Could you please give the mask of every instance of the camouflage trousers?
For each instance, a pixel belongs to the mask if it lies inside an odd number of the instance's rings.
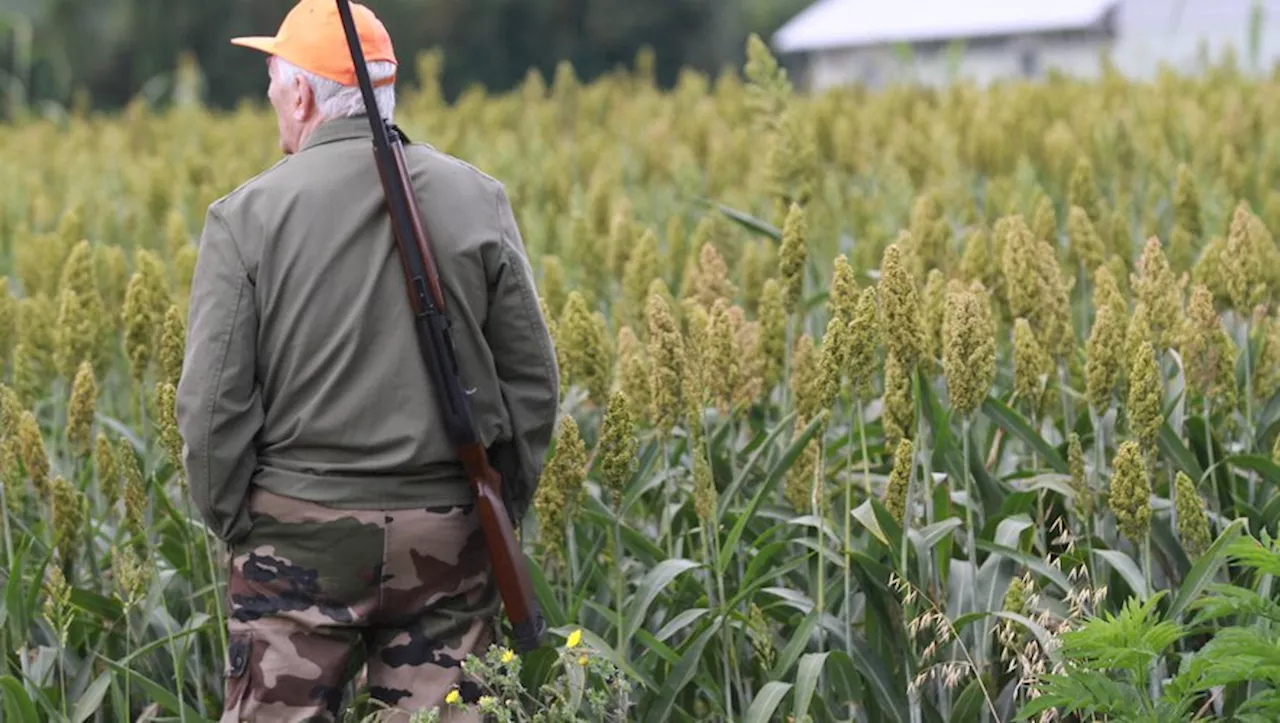
[[[352,676],[352,653],[363,647],[368,698],[383,707],[376,720],[407,721],[412,711],[440,706],[445,721],[481,720],[479,712],[462,714],[443,703],[448,692],[457,689],[467,703],[477,699],[476,685],[463,677],[460,663],[469,652],[481,655],[493,641],[500,599],[493,581],[478,513],[471,507],[359,510],[336,509],[253,489],[248,505],[254,529],[230,549],[228,645],[223,722],[296,723],[340,720],[344,689]]]

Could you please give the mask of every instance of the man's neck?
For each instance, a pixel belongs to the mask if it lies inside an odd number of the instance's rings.
[[[296,144],[295,153],[306,147],[309,139],[318,128],[330,120],[328,117],[318,115],[306,123],[300,131]]]

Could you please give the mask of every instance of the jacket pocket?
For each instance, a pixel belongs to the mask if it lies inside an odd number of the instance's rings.
[[[251,632],[233,633],[229,636],[225,672],[224,698],[223,715],[218,723],[237,723],[250,720],[248,708],[249,696],[253,676],[252,671],[253,638]]]

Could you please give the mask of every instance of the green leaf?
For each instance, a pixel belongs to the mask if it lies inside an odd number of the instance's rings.
[[[670,719],[670,713],[677,701],[678,695],[694,676],[706,645],[721,626],[722,618],[717,618],[710,623],[689,645],[681,656],[680,660],[673,668],[655,697],[653,706],[649,709],[645,718],[645,723],[664,723]]]
[[[1222,460],[1227,464],[1260,473],[1265,480],[1280,490],[1280,467],[1269,458],[1261,455],[1235,455]]]
[[[1051,566],[1042,558],[1002,545],[979,539],[976,543],[978,548],[990,552],[996,553],[1017,561],[1051,581],[1065,593],[1070,592],[1073,587],[1067,577],[1062,571]]]
[[[987,695],[984,691],[983,684],[991,685],[988,676],[984,675],[982,680],[974,679],[970,681],[956,700],[951,712],[949,723],[968,723],[980,720],[982,710],[988,707],[987,700]]]
[[[779,679],[785,676],[790,668],[801,655],[810,642],[810,637],[819,620],[818,610],[807,614],[795,630],[790,633],[788,643],[778,658],[773,668],[770,672],[770,678]]]
[[[763,686],[747,710],[743,719],[745,723],[763,723],[772,720],[772,716],[779,705],[792,688],[792,684],[780,681],[770,681]]]
[[[1160,429],[1157,444],[1164,456],[1176,463],[1177,468],[1185,473],[1195,482],[1199,483],[1204,475],[1204,470],[1194,455],[1174,430],[1166,422]]]
[[[1132,594],[1142,601],[1146,601],[1148,597],[1145,578],[1139,567],[1127,554],[1116,550],[1097,550],[1096,553],[1116,570],[1131,588]]]
[[[998,523],[995,538],[996,544],[1013,549],[1021,549],[1021,534],[1035,524],[1027,514],[1019,514],[1003,519]]]
[[[80,697],[71,717],[72,723],[82,723],[90,718],[99,708],[105,695],[109,689],[114,677],[112,671],[103,671],[93,682]]]
[[[1070,474],[1070,469],[1066,462],[1058,453],[1057,449],[1044,440],[1042,436],[1036,432],[1023,416],[994,397],[988,397],[982,404],[983,413],[1008,433],[1020,439],[1033,447],[1039,456],[1046,460],[1055,471],[1064,474]]]
[[[743,579],[743,584],[748,584],[763,574],[772,576],[776,570],[770,568],[773,558],[787,549],[792,544],[788,541],[781,541],[768,544],[760,549],[759,553],[752,557]]]
[[[974,597],[981,600],[980,607],[975,612],[982,610],[997,610],[1001,608],[1003,600],[1013,577],[1015,567],[1012,562],[1006,558],[997,555],[987,558],[977,573],[977,589],[980,593]]]
[[[1246,521],[1238,519],[1229,524],[1212,544],[1193,565],[1183,582],[1167,613],[1166,619],[1176,620],[1194,599],[1211,584],[1216,573],[1225,563],[1231,544],[1243,530]]]
[[[925,554],[954,530],[962,526],[964,521],[958,517],[952,517],[927,526],[917,531],[913,529],[909,534],[913,541],[917,543],[919,554]]]
[[[890,541],[876,518],[870,499],[866,500],[851,512],[852,516],[871,532],[881,543],[887,546],[891,545]]]
[[[684,559],[673,559],[664,561],[644,576],[640,584],[633,602],[628,610],[624,636],[629,639],[643,623],[650,606],[660,593],[677,577],[685,572],[702,566],[698,563]]]
[[[21,547],[15,549],[13,563],[5,573],[5,616],[11,638],[18,640],[25,639],[29,618],[28,609],[24,604],[23,592],[28,586],[24,585],[22,573],[25,564],[26,550]]]
[[[1054,637],[1041,625],[1023,615],[1006,611],[996,611],[990,614],[996,617],[1012,621],[1021,625],[1035,636],[1042,650],[1048,651],[1048,655],[1053,662],[1061,662],[1061,653],[1058,646],[1054,645]]]
[[[623,521],[620,527],[624,547],[635,557],[646,562],[662,560],[666,557],[666,552],[647,536]],[[600,503],[598,499],[588,496],[588,506],[581,511],[581,519],[593,522],[602,530],[607,530],[611,536],[615,522],[615,518],[611,510]]]
[[[5,694],[0,697],[3,701],[6,714],[5,719],[16,721],[38,721],[40,718],[34,704],[27,695],[20,682],[11,676],[0,677],[0,691]]]
[[[520,678],[521,682],[527,690],[541,690],[542,686],[551,681],[559,659],[559,652],[551,646],[545,645],[523,656],[520,661]]]
[[[899,693],[902,689],[894,686],[887,668],[881,658],[872,651],[865,638],[855,632],[850,640],[849,649],[851,653],[848,658],[870,687],[892,721],[904,723],[908,720],[906,701]],[[844,655],[843,651],[836,651],[835,654]]]
[[[696,622],[710,611],[708,608],[695,608],[682,611],[663,626],[654,636],[657,641],[664,642],[676,633],[692,624]]]
[[[730,219],[750,230],[770,238],[776,241],[780,241],[782,237],[781,231],[769,223],[746,213],[717,202],[706,201]]]
[[[645,660],[651,655],[656,655],[664,660],[672,666],[678,662],[679,656],[672,648],[660,641],[643,628],[637,631],[635,640],[644,652],[641,655],[641,659]]]
[[[800,660],[796,679],[795,696],[792,715],[797,721],[807,713],[824,665],[830,653],[823,652],[821,653],[807,653]]]
[[[141,686],[154,702],[170,712],[183,716],[184,720],[202,723],[217,723],[202,716],[192,708],[181,701],[165,686],[158,683],[146,676],[132,670],[128,667],[108,658],[99,656],[103,661],[120,673],[131,678]]]
[[[747,506],[739,515],[737,520],[722,544],[718,567],[718,571],[723,574],[737,550],[738,545],[747,524],[755,517],[756,511],[765,498],[781,480],[826,419],[825,413],[818,413],[809,423],[791,442],[782,456],[776,463]]]
[[[72,588],[70,597],[72,604],[80,609],[90,612],[103,620],[112,622],[119,621],[123,616],[123,607],[119,600],[107,597],[98,593],[81,588]]]
[[[548,583],[540,566],[535,563],[525,555],[531,579],[536,595],[537,601],[543,613],[549,628],[563,626],[569,622],[555,592]]]
[[[718,519],[722,519],[732,504],[736,503],[738,490],[744,485],[750,474],[758,465],[760,460],[768,450],[772,449],[773,442],[784,432],[789,429],[797,413],[793,411],[784,417],[772,428],[767,437],[759,444],[737,476],[719,497],[717,508]]]

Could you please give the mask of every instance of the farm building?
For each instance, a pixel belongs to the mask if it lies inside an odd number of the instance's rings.
[[[899,80],[939,86],[958,76],[984,84],[1001,79],[1041,77],[1052,69],[1086,78],[1100,71],[1104,50],[1124,73],[1140,77],[1152,75],[1163,63],[1186,69],[1208,55],[1216,58],[1227,45],[1235,48],[1243,63],[1247,58],[1256,5],[1264,22],[1258,26],[1258,55],[1267,66],[1280,50],[1280,0],[1095,0],[901,0],[895,3],[866,0],[819,0],[784,25],[771,39],[775,51],[787,62],[800,85],[814,90],[855,81],[874,86]]]

